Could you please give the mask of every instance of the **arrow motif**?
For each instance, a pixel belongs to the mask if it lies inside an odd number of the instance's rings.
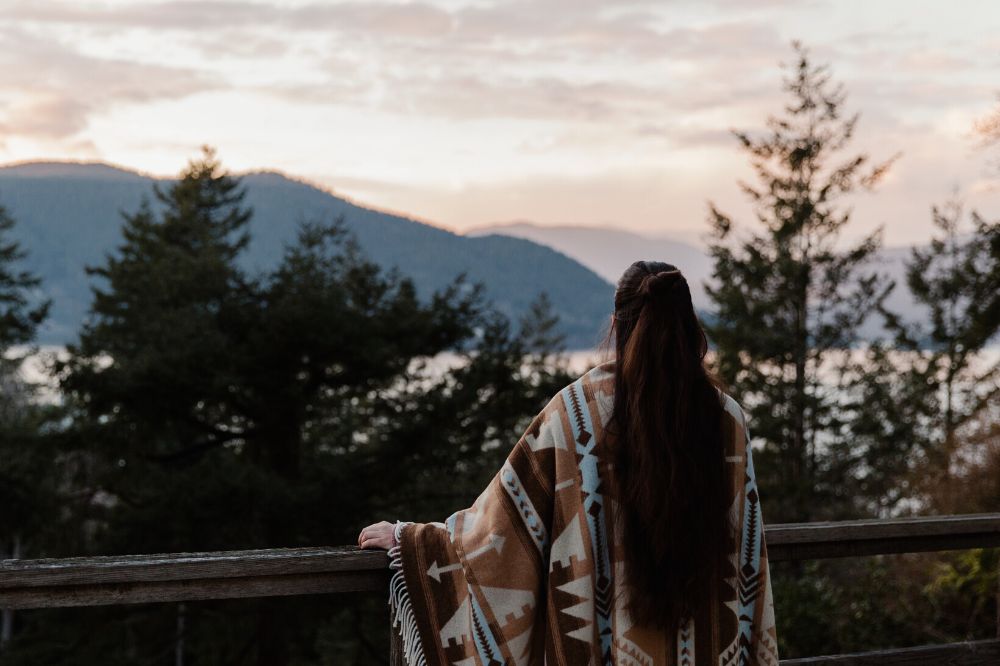
[[[426,573],[433,578],[436,582],[441,583],[441,574],[462,568],[460,563],[458,563],[442,567],[439,566],[436,559]]]
[[[506,538],[497,534],[490,534],[490,542],[479,548],[471,552],[467,553],[467,559],[471,560],[487,552],[492,549],[495,549],[498,554],[501,552]]]
[[[466,559],[471,560],[492,550],[496,550],[497,554],[501,552],[506,538],[497,534],[491,534],[489,543],[471,552],[467,553]],[[458,570],[462,567],[461,563],[457,563],[441,567],[435,559],[426,573],[437,582],[441,583],[441,574]]]

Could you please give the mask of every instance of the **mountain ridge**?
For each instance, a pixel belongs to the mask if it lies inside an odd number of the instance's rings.
[[[485,296],[499,311],[516,321],[543,290],[548,293],[570,349],[585,349],[595,346],[612,305],[613,289],[607,281],[563,253],[523,238],[491,234],[472,238],[412,217],[384,212],[354,202],[304,180],[263,169],[238,175],[247,193],[243,204],[255,211],[250,224],[252,241],[240,264],[251,270],[264,270],[277,264],[286,245],[294,240],[299,221],[342,218],[366,255],[385,269],[397,267],[402,275],[412,278],[422,299],[447,285],[460,273],[484,285]],[[164,185],[175,179],[154,177],[105,163],[33,162],[0,167],[0,202],[17,222],[13,236],[29,254],[24,264],[43,279],[44,294],[53,299],[52,314],[38,337],[41,344],[65,344],[72,341],[89,308],[92,280],[84,273],[84,266],[100,264],[121,242],[121,211],[134,211],[144,199],[152,200],[153,184]]]

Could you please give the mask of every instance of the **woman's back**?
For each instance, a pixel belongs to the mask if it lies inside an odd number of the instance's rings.
[[[723,407],[726,474],[731,492],[731,524],[728,567],[712,580],[711,599],[675,632],[634,623],[630,614],[622,531],[617,523],[614,457],[615,436],[609,426],[614,408],[614,364],[597,366],[560,392],[532,422],[493,481],[470,508],[453,514],[445,523],[399,525],[400,546],[391,553],[395,569],[391,601],[396,619],[401,625],[409,664],[644,664],[777,664],[777,651],[762,522],[742,411],[732,399],[717,393]]]
[[[617,631],[623,634],[613,664],[778,664],[777,643],[762,517],[749,448],[749,440],[744,413],[737,402],[727,394],[719,392],[715,394],[722,407],[721,422],[729,527],[722,570],[711,576],[708,593],[710,600],[695,611],[692,619],[682,623],[675,635],[657,628],[635,626],[628,630],[629,617],[625,608],[629,591],[625,581],[626,548],[621,521],[612,520],[610,528],[615,534],[612,557],[616,563],[615,583],[619,624]],[[602,449],[597,455],[614,460],[612,449],[619,445],[609,424],[614,402],[614,362],[609,362],[587,373],[581,380],[592,387],[594,408],[602,415]],[[612,485],[612,502],[617,502],[619,492],[614,465],[607,465],[607,473]],[[679,543],[687,535],[677,532],[672,540]],[[749,618],[741,624],[740,618]]]

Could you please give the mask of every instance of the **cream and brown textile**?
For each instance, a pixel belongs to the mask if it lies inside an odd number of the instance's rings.
[[[778,664],[776,634],[762,518],[743,412],[734,400],[724,395],[727,442],[726,458],[733,491],[731,567],[715,587],[715,602],[675,633],[634,625],[624,607],[623,569],[620,536],[614,523],[614,482],[605,430],[613,405],[613,362],[596,367],[555,396],[529,426],[502,467],[472,507],[456,512],[443,523],[399,523],[395,531],[400,544],[390,552],[393,574],[390,603],[394,621],[402,630],[406,662],[410,665],[488,666],[509,665],[585,666],[603,664],[658,666]]]

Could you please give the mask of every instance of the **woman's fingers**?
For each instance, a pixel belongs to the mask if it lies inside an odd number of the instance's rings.
[[[386,539],[379,537],[374,537],[363,540],[361,547],[363,549],[384,549],[388,550],[389,544]]]
[[[362,539],[362,541],[360,545],[362,549],[370,549],[377,548],[388,549],[390,546],[390,538],[384,535],[378,535],[374,536],[368,536]]]
[[[358,544],[362,549],[372,549],[376,548],[389,549],[391,546],[392,532],[394,525],[386,521],[381,522],[371,525],[363,529],[359,535]]]

